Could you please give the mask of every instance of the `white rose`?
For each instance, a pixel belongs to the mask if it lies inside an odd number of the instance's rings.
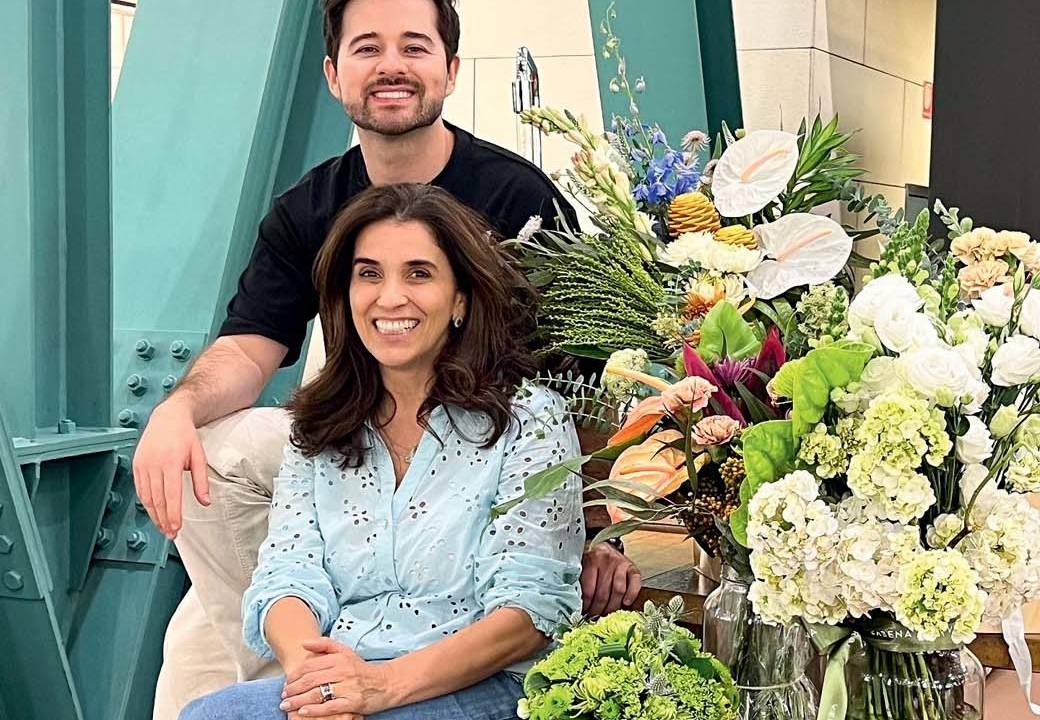
[[[966,503],[974,494],[979,487],[987,478],[989,471],[986,467],[980,464],[973,464],[964,467],[959,484],[963,500]],[[991,484],[988,488],[992,488]]]
[[[993,357],[992,364],[992,380],[995,385],[1006,387],[1025,384],[1033,377],[1040,374],[1040,344],[1036,339],[1023,335],[1015,335],[1010,338],[1001,346],[997,350]]]
[[[1019,331],[1036,339],[1040,340],[1040,290],[1034,289],[1030,289],[1026,296],[1021,309]]]
[[[970,366],[959,353],[947,346],[938,345],[930,347],[918,348],[905,354],[900,358],[903,374],[908,384],[923,395],[946,407],[957,404],[964,396],[973,394],[976,389],[975,369]]]
[[[883,345],[894,352],[903,353],[913,348],[930,346],[939,343],[938,334],[930,318],[923,313],[910,310],[906,305],[889,305],[882,309],[875,318],[874,329]]]
[[[848,311],[850,325],[854,330],[875,326],[875,320],[884,307],[901,307],[910,312],[920,309],[924,304],[924,300],[920,297],[912,284],[902,276],[897,274],[890,274],[875,279],[865,285],[863,289],[853,298]]]
[[[994,286],[984,291],[979,298],[972,301],[973,306],[981,319],[988,325],[995,327],[1004,327],[1010,322],[1014,301],[1014,293],[1012,288],[1008,283]]]
[[[969,426],[967,432],[956,439],[956,458],[966,465],[978,464],[991,457],[994,443],[993,439],[985,423],[977,417],[968,417]]]

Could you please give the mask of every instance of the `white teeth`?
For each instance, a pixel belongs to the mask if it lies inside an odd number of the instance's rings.
[[[408,332],[415,328],[420,323],[416,320],[396,320],[392,321],[384,320],[376,320],[375,324],[377,331],[383,334],[403,334]]]
[[[411,96],[412,92],[400,91],[386,91],[382,92],[376,92],[375,95],[382,99],[405,99]]]

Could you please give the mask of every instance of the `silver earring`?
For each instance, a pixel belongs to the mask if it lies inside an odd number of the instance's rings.
[[[453,326],[457,329],[461,328],[463,323],[463,317],[457,316],[452,319]]]

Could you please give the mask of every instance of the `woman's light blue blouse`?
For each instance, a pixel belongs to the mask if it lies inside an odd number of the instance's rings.
[[[537,629],[547,634],[581,610],[579,576],[584,534],[580,478],[573,476],[557,491],[543,499],[516,504],[509,512],[490,523],[490,507],[521,495],[526,477],[580,453],[576,434],[560,396],[539,386],[527,386],[513,398],[516,420],[490,449],[479,448],[488,426],[486,416],[450,408],[454,429],[444,406],[434,410],[410,466],[397,490],[391,458],[379,435],[367,429],[369,450],[359,468],[340,469],[340,455],[328,451],[309,460],[289,443],[274,489],[268,536],[260,551],[259,563],[243,601],[244,638],[249,646],[264,658],[273,656],[263,630],[266,614],[279,598],[300,597],[313,611],[323,634],[355,649],[365,660],[390,659],[429,645],[468,626],[500,607],[515,607],[528,613]]]

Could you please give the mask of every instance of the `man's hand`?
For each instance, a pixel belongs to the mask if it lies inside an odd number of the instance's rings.
[[[625,556],[607,543],[599,543],[587,551],[582,558],[582,569],[580,580],[582,591],[583,613],[590,617],[597,617],[617,610],[623,606],[629,606],[634,602],[641,588],[641,574],[637,567]]]
[[[288,672],[283,696],[284,700],[280,708],[290,716],[333,718],[337,720],[359,720],[363,717],[390,708],[390,702],[388,694],[389,682],[381,665],[367,662],[358,656],[351,648],[326,637],[303,642],[303,648],[314,655]],[[319,686],[323,684],[330,684],[335,698],[323,703]]]
[[[171,540],[175,538],[182,525],[182,472],[190,469],[195,496],[202,505],[209,505],[207,467],[207,461],[189,409],[172,398],[154,410],[145,429],[134,456],[133,471],[136,490],[141,501],[155,525]]]

